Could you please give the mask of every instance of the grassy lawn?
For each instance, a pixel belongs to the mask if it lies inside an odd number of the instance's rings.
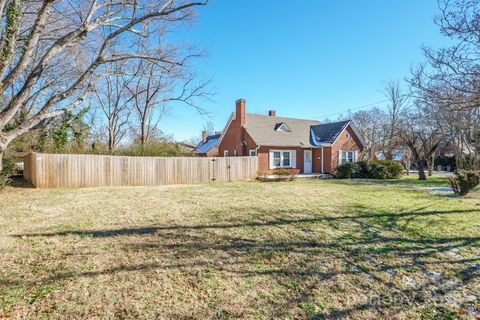
[[[414,173],[410,174],[412,175],[406,176],[404,175],[401,179],[389,180],[387,180],[388,183],[399,184],[406,184],[420,186],[440,186],[438,187],[448,186],[446,175],[436,175],[429,177],[428,176],[426,181],[424,180],[418,180],[418,174]]]
[[[0,317],[31,318],[153,318],[176,319],[332,319],[337,318],[360,319],[473,319],[480,308],[480,195],[478,191],[464,198],[432,196],[429,190],[385,185],[359,181],[309,180],[277,183],[252,182],[180,186],[52,190],[10,188],[0,193]],[[400,184],[415,183],[412,179],[404,178]],[[435,179],[434,186],[444,183]]]
[[[447,187],[448,185],[446,175],[435,175],[430,177],[426,180],[418,180],[418,174],[414,173],[408,176],[404,175],[399,179],[373,180],[374,179],[358,179],[350,181],[349,183],[371,184],[386,185],[394,185],[408,187]]]

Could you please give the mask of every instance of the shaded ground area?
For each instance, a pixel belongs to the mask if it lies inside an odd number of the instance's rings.
[[[480,198],[478,192],[466,198],[439,198],[417,188],[390,188],[369,182],[306,180],[280,183],[238,183],[186,186],[87,189],[79,190],[43,190],[10,188],[0,194],[0,317],[88,318],[253,319],[295,318],[306,319],[377,319],[381,318],[428,319],[473,319],[480,314]]]

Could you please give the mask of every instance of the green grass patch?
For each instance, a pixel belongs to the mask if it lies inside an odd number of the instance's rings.
[[[480,199],[478,191],[466,197],[447,198],[432,195],[431,191],[416,186],[442,186],[445,178],[435,176],[426,182],[417,183],[412,176],[392,181],[301,180],[271,184],[252,182],[179,186],[65,190],[7,189],[0,194],[0,251],[0,317],[59,318],[98,318],[315,319],[375,319],[379,318],[430,319],[450,319],[475,316],[467,306],[478,306],[480,280]],[[443,308],[431,307],[440,302]]]

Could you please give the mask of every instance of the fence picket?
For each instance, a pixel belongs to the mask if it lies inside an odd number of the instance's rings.
[[[205,182],[223,182],[255,179],[257,172],[257,157],[222,157],[212,158],[190,157],[137,157],[89,155],[30,153],[24,157],[24,178],[29,181],[37,188],[70,188],[116,186],[148,186],[172,184],[189,184]]]

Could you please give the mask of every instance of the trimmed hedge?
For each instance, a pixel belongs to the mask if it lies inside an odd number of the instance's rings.
[[[354,177],[354,172],[355,174],[356,169],[353,163],[347,162],[347,163],[340,165],[336,168],[336,177],[342,179],[349,179]]]
[[[403,172],[403,167],[400,163],[390,160],[376,160],[369,163],[374,164],[376,164],[384,167],[386,171],[385,174],[385,178],[381,177],[377,179],[397,179],[401,177]]]
[[[356,178],[371,179],[396,179],[401,177],[403,170],[402,165],[394,161],[386,160],[376,160],[371,162],[363,161],[359,161],[356,163],[352,163],[348,162],[337,167],[336,172],[337,178],[344,179]]]

